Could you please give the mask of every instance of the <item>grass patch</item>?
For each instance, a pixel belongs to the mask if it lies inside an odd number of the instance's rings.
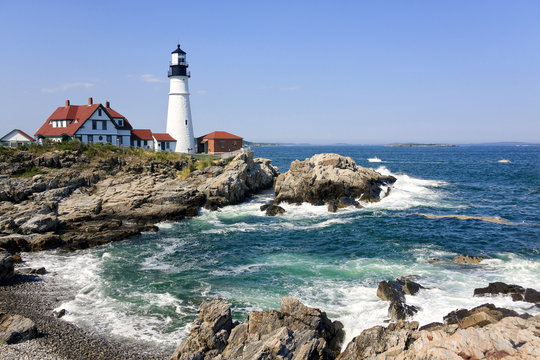
[[[36,175],[44,174],[48,173],[36,167],[29,167],[31,168],[26,168],[25,171],[19,174],[15,174],[11,176],[13,177],[32,177]]]

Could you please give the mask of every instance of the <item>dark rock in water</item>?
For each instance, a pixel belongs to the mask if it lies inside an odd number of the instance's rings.
[[[23,317],[19,315],[9,315],[4,313],[0,313],[0,343],[13,344],[32,339],[38,335],[36,326],[32,320]]]
[[[42,275],[46,273],[47,272],[45,268],[44,267],[36,268],[24,267],[22,268],[18,268],[17,271],[24,274],[35,275]]]
[[[230,306],[222,301],[215,300],[209,303],[204,303],[200,308],[198,318],[193,324],[188,338],[183,341],[172,356],[173,360],[198,359],[294,359],[302,360],[319,359],[334,359],[339,353],[344,336],[342,323],[330,321],[323,312],[317,309],[309,308],[293,298],[283,298],[280,311],[273,310],[252,312],[244,323],[234,324],[230,321]]]
[[[393,321],[403,320],[414,315],[419,309],[415,306],[405,304],[405,294],[410,295],[415,295],[423,286],[413,281],[406,277],[403,277],[394,281],[381,281],[378,286],[377,291],[377,296],[385,301],[390,301],[388,312],[388,317]]]
[[[266,211],[266,216],[274,216],[283,214],[287,211],[285,209],[278,205],[276,205],[271,202],[261,206],[260,209],[262,211]]]
[[[444,323],[447,324],[457,324],[459,327],[464,329],[470,327],[481,327],[495,323],[506,317],[513,317],[520,316],[517,312],[508,309],[495,307],[493,304],[484,304],[470,310],[464,309],[455,310],[443,317]],[[531,317],[528,315],[523,315],[520,317],[524,318]]]
[[[65,309],[62,309],[58,311],[54,311],[53,314],[54,317],[59,318],[63,317],[67,312]]]
[[[277,202],[301,203],[306,202],[314,204],[326,203],[330,205],[329,210],[333,211],[342,206],[357,205],[355,198],[364,201],[379,201],[383,187],[393,184],[397,178],[382,175],[371,169],[358,166],[351,158],[335,154],[318,154],[303,161],[297,160],[291,163],[290,169],[287,173],[279,175],[275,183],[274,188]],[[330,203],[335,200],[338,203]]]
[[[12,255],[14,262],[18,264],[18,263],[22,263],[23,261],[20,255],[19,254],[15,254],[13,255]]]
[[[396,349],[400,351],[408,348],[409,346],[416,338],[418,326],[418,322],[413,322],[400,321],[390,324],[388,327],[377,326],[363,331],[360,335],[356,337],[348,344],[346,348],[337,358],[337,360],[348,360],[371,359],[376,359],[377,355],[385,352],[391,349]]]
[[[384,301],[389,301],[393,302],[398,301],[405,302],[404,292],[402,289],[402,285],[395,281],[380,281],[377,290],[377,296]]]
[[[393,321],[404,320],[408,318],[413,316],[414,314],[418,312],[419,308],[413,305],[409,305],[404,302],[400,301],[392,301],[389,306],[388,313],[388,317]]]
[[[463,254],[456,256],[452,259],[456,263],[465,265],[476,264],[480,263],[484,258],[476,256],[471,256]]]
[[[14,260],[10,253],[6,251],[2,251],[1,253],[0,251],[0,282],[7,279],[11,278],[14,274]]]
[[[431,264],[435,264],[440,262],[440,259],[434,258],[432,258],[427,261]]]
[[[494,282],[483,288],[478,288],[474,289],[474,296],[478,296],[493,295],[502,294],[511,295],[513,301],[523,301],[532,303],[536,304],[540,304],[540,292],[534,289],[530,288],[525,289],[521,286],[513,284],[508,284],[501,282]]]

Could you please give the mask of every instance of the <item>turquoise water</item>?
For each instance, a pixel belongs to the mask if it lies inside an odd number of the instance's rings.
[[[470,307],[486,302],[486,298],[472,298],[473,289],[497,280],[538,288],[540,281],[540,147],[502,147],[400,148],[376,146],[322,147],[263,147],[254,149],[256,156],[269,158],[285,173],[291,161],[323,152],[334,152],[352,157],[357,163],[397,177],[390,195],[375,204],[368,204],[362,209],[344,209],[336,213],[328,213],[325,207],[285,205],[286,215],[279,217],[266,217],[258,208],[273,196],[270,192],[259,195],[242,204],[224,208],[216,212],[202,211],[199,217],[179,222],[161,223],[159,233],[146,233],[135,239],[68,254],[49,252],[31,255],[30,262],[57,273],[58,280],[71,283],[78,296],[60,307],[68,310],[67,320],[108,333],[133,339],[175,345],[184,337],[201,301],[213,298],[222,298],[232,302],[234,318],[242,321],[251,310],[278,308],[281,296],[295,296],[307,304],[325,310],[331,318],[343,321],[349,340],[363,329],[386,322],[387,304],[375,297],[378,281],[416,274],[419,282],[429,288],[406,300],[422,308],[414,318],[422,323],[442,320],[443,315],[459,307]],[[441,215],[464,215],[499,217],[516,224],[506,225],[476,220],[432,219],[421,217],[418,213]],[[483,256],[489,259],[476,266],[459,266],[447,260],[460,253]],[[504,296],[488,299],[498,305],[536,314],[540,311],[522,302],[513,302]],[[382,163],[371,163],[366,160],[375,156],[382,158]],[[443,259],[438,264],[429,264],[429,258]],[[511,163],[498,163],[502,159],[508,159]]]

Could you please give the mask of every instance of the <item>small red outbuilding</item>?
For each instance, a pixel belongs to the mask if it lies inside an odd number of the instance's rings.
[[[223,131],[216,131],[197,138],[198,152],[201,153],[220,153],[236,151],[241,149],[243,145],[243,138],[227,132]]]

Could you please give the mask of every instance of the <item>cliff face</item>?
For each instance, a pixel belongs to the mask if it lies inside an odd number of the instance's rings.
[[[183,171],[194,167],[189,159],[169,160],[160,161],[133,156],[117,156],[113,153],[106,157],[90,158],[87,154],[75,151],[58,151],[42,154],[22,151],[3,157],[0,167],[0,247],[10,251],[34,251],[59,247],[74,248],[84,248],[122,239],[156,227],[152,224],[167,220],[174,220],[197,215],[199,208],[204,206],[213,209],[230,204],[238,203],[254,193],[271,187],[278,172],[267,159],[253,159],[253,152],[247,152],[238,155],[228,162],[221,160],[215,165],[192,171]],[[190,175],[182,180],[182,174]]]

